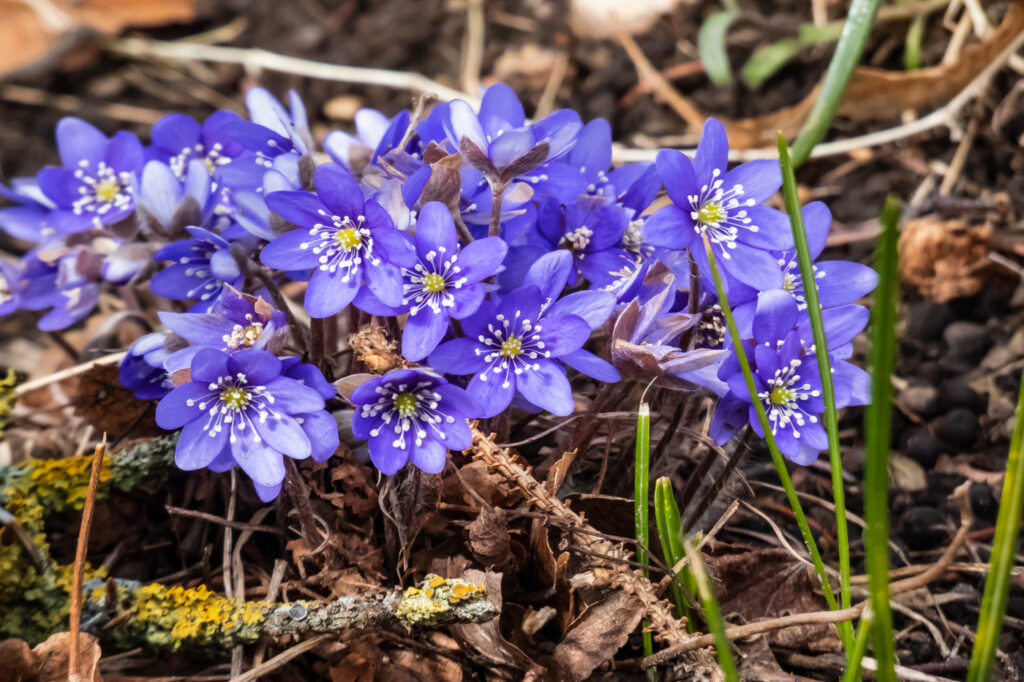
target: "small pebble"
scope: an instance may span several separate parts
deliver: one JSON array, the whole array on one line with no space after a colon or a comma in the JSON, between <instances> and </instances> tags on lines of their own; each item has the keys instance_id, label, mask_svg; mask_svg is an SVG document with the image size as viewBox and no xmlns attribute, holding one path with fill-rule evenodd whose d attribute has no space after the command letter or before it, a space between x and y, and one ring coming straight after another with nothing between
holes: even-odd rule
<instances>
[{"instance_id":1,"label":"small pebble","mask_svg":"<svg viewBox=\"0 0 1024 682\"><path fill-rule=\"evenodd\" d=\"M938 438L951 446L964 449L970 448L975 442L978 432L978 418L971 410L964 408L955 408L932 422L932 430Z\"/></svg>"},{"instance_id":2,"label":"small pebble","mask_svg":"<svg viewBox=\"0 0 1024 682\"><path fill-rule=\"evenodd\" d=\"M910 458L916 461L923 467L929 469L933 468L942 452L942 447L938 440L930 433L926 429L915 433L908 438L903 452Z\"/></svg>"},{"instance_id":3,"label":"small pebble","mask_svg":"<svg viewBox=\"0 0 1024 682\"><path fill-rule=\"evenodd\" d=\"M985 401L980 394L973 389L965 377L954 377L943 383L939 392L939 403L945 408L963 407L977 413L984 413Z\"/></svg>"},{"instance_id":4,"label":"small pebble","mask_svg":"<svg viewBox=\"0 0 1024 682\"><path fill-rule=\"evenodd\" d=\"M906 407L916 414L922 417L929 418L933 416L937 413L939 405L939 392L934 386L922 385L914 385L907 388L900 394L900 398Z\"/></svg>"},{"instance_id":5,"label":"small pebble","mask_svg":"<svg viewBox=\"0 0 1024 682\"><path fill-rule=\"evenodd\" d=\"M972 510L978 519L986 521L994 522L998 508L998 504L989 485L975 482L970 485L969 492L969 499Z\"/></svg>"},{"instance_id":6,"label":"small pebble","mask_svg":"<svg viewBox=\"0 0 1024 682\"><path fill-rule=\"evenodd\" d=\"M937 508L917 506L907 509L899 518L900 535L906 544L913 550L926 550L937 546L944 541L948 534L947 518Z\"/></svg>"},{"instance_id":7,"label":"small pebble","mask_svg":"<svg viewBox=\"0 0 1024 682\"><path fill-rule=\"evenodd\" d=\"M992 338L985 326L978 323L960 320L949 324L943 332L943 339L947 345L949 357L967 361L980 359L992 344Z\"/></svg>"},{"instance_id":8,"label":"small pebble","mask_svg":"<svg viewBox=\"0 0 1024 682\"><path fill-rule=\"evenodd\" d=\"M948 305L929 302L910 303L906 308L906 338L912 338L920 342L925 342L939 339L942 335L944 330L954 319L953 313Z\"/></svg>"}]
</instances>

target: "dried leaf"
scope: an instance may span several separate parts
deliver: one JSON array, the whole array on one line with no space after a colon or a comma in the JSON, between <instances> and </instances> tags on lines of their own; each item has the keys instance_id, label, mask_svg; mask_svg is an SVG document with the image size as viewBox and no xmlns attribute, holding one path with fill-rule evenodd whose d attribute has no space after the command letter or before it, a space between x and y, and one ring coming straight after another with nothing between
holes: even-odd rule
<instances>
[{"instance_id":1,"label":"dried leaf","mask_svg":"<svg viewBox=\"0 0 1024 682\"><path fill-rule=\"evenodd\" d=\"M155 436L165 433L155 423L155 402L136 399L131 390L120 386L118 366L114 365L96 365L79 377L77 392L72 400L76 415L81 416L99 432L108 434L112 440L133 437Z\"/></svg>"},{"instance_id":2,"label":"dried leaf","mask_svg":"<svg viewBox=\"0 0 1024 682\"><path fill-rule=\"evenodd\" d=\"M467 528L469 546L474 555L486 568L502 570L508 568L513 562L514 558L510 547L511 541L505 512L502 508L486 507L481 509L477 517Z\"/></svg>"},{"instance_id":3,"label":"dried leaf","mask_svg":"<svg viewBox=\"0 0 1024 682\"><path fill-rule=\"evenodd\" d=\"M932 215L906 222L899 240L900 269L903 281L917 289L924 297L939 302L944 302L960 297L976 294L984 287L990 262L988 258L988 241L992 231L989 225L969 225L959 219L941 221Z\"/></svg>"},{"instance_id":4,"label":"dried leaf","mask_svg":"<svg viewBox=\"0 0 1024 682\"><path fill-rule=\"evenodd\" d=\"M69 676L69 649L72 636L67 632L60 632L51 636L32 650L37 668L37 678L39 682L65 682ZM97 638L82 632L79 636L80 652L80 666L77 672L82 682L102 682L98 664L102 654Z\"/></svg>"},{"instance_id":5,"label":"dried leaf","mask_svg":"<svg viewBox=\"0 0 1024 682\"><path fill-rule=\"evenodd\" d=\"M30 678L36 675L35 659L28 645L24 640L12 638L0 642L0 682L19 682L24 679Z\"/></svg>"},{"instance_id":6,"label":"dried leaf","mask_svg":"<svg viewBox=\"0 0 1024 682\"><path fill-rule=\"evenodd\" d=\"M634 596L622 590L615 590L598 603L589 606L571 626L555 649L553 657L563 679L582 680L588 677L597 666L610 659L626 642L630 634L638 625L643 615L642 603Z\"/></svg>"},{"instance_id":7,"label":"dried leaf","mask_svg":"<svg viewBox=\"0 0 1024 682\"><path fill-rule=\"evenodd\" d=\"M159 26L193 19L196 13L194 0L51 0L45 3L25 2L18 0L0 0L0 72L0 76L29 69L35 65L54 62L96 34L113 35L130 26Z\"/></svg>"},{"instance_id":8,"label":"dried leaf","mask_svg":"<svg viewBox=\"0 0 1024 682\"><path fill-rule=\"evenodd\" d=\"M544 670L521 650L506 639L502 634L499 627L500 617L485 623L469 625L456 625L451 628L452 634L465 645L475 650L479 656L488 661L494 666L499 666L522 670ZM465 580L486 586L489 598L500 611L502 603L502 574L493 572L484 572L477 570L467 570L463 576Z\"/></svg>"}]
</instances>

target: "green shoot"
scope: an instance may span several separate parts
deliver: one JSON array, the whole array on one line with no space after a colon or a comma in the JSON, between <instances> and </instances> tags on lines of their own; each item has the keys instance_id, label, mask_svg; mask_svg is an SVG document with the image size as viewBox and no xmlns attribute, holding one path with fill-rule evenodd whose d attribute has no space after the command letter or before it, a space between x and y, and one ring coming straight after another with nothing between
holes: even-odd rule
<instances>
[{"instance_id":1,"label":"green shoot","mask_svg":"<svg viewBox=\"0 0 1024 682\"><path fill-rule=\"evenodd\" d=\"M689 560L689 565L696 582L699 595L703 606L704 618L713 634L718 660L727 682L739 682L739 676L732 650L730 641L726 633L723 619L709 580L699 553L689 542L684 540L684 550Z\"/></svg>"},{"instance_id":2,"label":"green shoot","mask_svg":"<svg viewBox=\"0 0 1024 682\"><path fill-rule=\"evenodd\" d=\"M650 558L645 550L650 547L649 526L649 467L650 449L649 445L650 415L649 405L642 401L638 409L635 454L635 485L634 492L635 522L635 535L638 543L637 554L639 563L643 565L645 578L649 576L647 568ZM646 631L646 623L644 623L643 644L644 656L647 657L653 654L653 638L651 633ZM648 679L653 680L655 673L653 668L647 671Z\"/></svg>"}]
</instances>

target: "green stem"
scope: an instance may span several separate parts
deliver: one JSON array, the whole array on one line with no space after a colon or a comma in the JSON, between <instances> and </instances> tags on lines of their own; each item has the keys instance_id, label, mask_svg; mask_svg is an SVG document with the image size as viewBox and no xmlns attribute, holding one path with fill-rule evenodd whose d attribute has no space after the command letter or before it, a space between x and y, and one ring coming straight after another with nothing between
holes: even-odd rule
<instances>
[{"instance_id":1,"label":"green stem","mask_svg":"<svg viewBox=\"0 0 1024 682\"><path fill-rule=\"evenodd\" d=\"M698 551L688 542L684 542L685 553L689 560L688 564L695 579L702 603L705 620L713 635L718 660L727 682L739 682L739 676L732 650L730 641L726 633L723 618Z\"/></svg>"},{"instance_id":2,"label":"green stem","mask_svg":"<svg viewBox=\"0 0 1024 682\"><path fill-rule=\"evenodd\" d=\"M974 648L967 677L968 682L981 682L993 679L995 672L995 658L1011 585L1011 571L1014 566L1020 520L1024 506L1024 374L1022 374L1021 385L1015 416L1015 425L1011 440L1008 462L1001 497L990 561L991 569L986 579Z\"/></svg>"},{"instance_id":3,"label":"green stem","mask_svg":"<svg viewBox=\"0 0 1024 682\"><path fill-rule=\"evenodd\" d=\"M665 563L671 570L685 555L682 544L682 523L671 482L668 477L661 477L656 481L654 496L656 525L663 551ZM690 597L676 581L672 581L671 585L677 616L687 618L686 629L691 633L696 631L696 621ZM692 591L690 572L684 567L676 577Z\"/></svg>"},{"instance_id":4,"label":"green stem","mask_svg":"<svg viewBox=\"0 0 1024 682\"><path fill-rule=\"evenodd\" d=\"M798 196L794 169L785 140L781 134L777 137L783 183L783 193L786 210L789 215L806 304L812 330L815 354L820 375L825 408L824 423L828 438L828 449L835 513L839 559L841 606L848 609L851 605L850 577L851 573L849 539L846 512L842 462L839 440L837 413L831 366L812 256L809 249ZM844 622L837 626L852 638L852 623Z\"/></svg>"},{"instance_id":5,"label":"green stem","mask_svg":"<svg viewBox=\"0 0 1024 682\"><path fill-rule=\"evenodd\" d=\"M635 509L635 533L638 544L637 552L638 562L644 566L644 577L649 577L648 567L650 558L644 548L650 547L649 528L649 463L650 451L649 444L650 414L649 405L642 401L638 410L635 455L634 505ZM644 622L643 642L644 656L647 657L653 654L653 638L651 633L646 630L648 624ZM647 672L648 679L654 681L655 670L651 667Z\"/></svg>"},{"instance_id":6,"label":"green stem","mask_svg":"<svg viewBox=\"0 0 1024 682\"><path fill-rule=\"evenodd\" d=\"M834 117L848 82L861 57L882 0L853 0L834 54L831 60L817 98L793 146L792 151L795 165L800 166L807 160L812 150L824 137Z\"/></svg>"},{"instance_id":7,"label":"green stem","mask_svg":"<svg viewBox=\"0 0 1024 682\"><path fill-rule=\"evenodd\" d=\"M894 640L889 588L889 527L888 474L891 420L892 375L896 351L895 331L899 282L897 245L900 210L899 199L890 195L886 201L881 220L883 228L877 247L876 263L880 276L871 312L869 367L872 378L872 401L865 411L865 441L864 502L866 527L864 533L865 559L869 580L870 603L874 616L872 626L875 658L879 661L875 679L883 681L896 680Z\"/></svg>"},{"instance_id":8,"label":"green stem","mask_svg":"<svg viewBox=\"0 0 1024 682\"><path fill-rule=\"evenodd\" d=\"M846 670L843 675L842 682L859 682L861 678L860 670L861 666L861 662L865 653L868 638L871 631L872 616L869 604L862 612L860 622L855 636L853 648L849 655L848 665Z\"/></svg>"},{"instance_id":9,"label":"green stem","mask_svg":"<svg viewBox=\"0 0 1024 682\"><path fill-rule=\"evenodd\" d=\"M824 564L789 474L783 456L779 450L763 404L760 398L738 328L735 322L713 251L705 236L704 246L718 298L736 356L741 368L750 397L767 445L784 490L817 574L822 585L825 598L830 609L837 610L838 606ZM846 630L837 629L847 652L852 646L852 639L845 636Z\"/></svg>"}]
</instances>

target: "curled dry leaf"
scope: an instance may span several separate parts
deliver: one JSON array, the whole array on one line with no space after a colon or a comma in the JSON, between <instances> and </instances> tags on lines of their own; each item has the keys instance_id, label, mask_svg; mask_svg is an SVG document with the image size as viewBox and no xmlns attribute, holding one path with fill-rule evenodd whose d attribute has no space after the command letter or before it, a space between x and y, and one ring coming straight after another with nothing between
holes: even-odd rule
<instances>
[{"instance_id":1,"label":"curled dry leaf","mask_svg":"<svg viewBox=\"0 0 1024 682\"><path fill-rule=\"evenodd\" d=\"M978 293L984 287L990 263L988 256L991 227L987 224L969 225L960 219L940 220L932 215L906 222L899 240L900 269L903 281L914 287L926 298L939 302L944 302Z\"/></svg>"},{"instance_id":2,"label":"curled dry leaf","mask_svg":"<svg viewBox=\"0 0 1024 682\"><path fill-rule=\"evenodd\" d=\"M478 655L495 667L501 667L524 671L535 670L543 672L542 668L535 663L520 649L506 639L501 632L499 625L500 617L485 623L469 625L465 624L452 626L452 633L463 645L475 650ZM484 572L475 569L464 572L463 579L479 584L483 584L487 589L488 597L501 612L502 602L502 573Z\"/></svg>"},{"instance_id":3,"label":"curled dry leaf","mask_svg":"<svg viewBox=\"0 0 1024 682\"><path fill-rule=\"evenodd\" d=\"M508 528L506 512L500 508L486 507L481 509L476 519L467 526L468 544L475 557L487 568L500 570L508 568L513 562L514 558L511 549L511 539Z\"/></svg>"},{"instance_id":4,"label":"curled dry leaf","mask_svg":"<svg viewBox=\"0 0 1024 682\"><path fill-rule=\"evenodd\" d=\"M18 682L23 679L34 677L36 673L35 659L27 643L20 639L12 638L0 642L0 682Z\"/></svg>"},{"instance_id":5,"label":"curled dry leaf","mask_svg":"<svg viewBox=\"0 0 1024 682\"><path fill-rule=\"evenodd\" d=\"M27 71L34 67L43 67L56 62L95 35L114 35L126 27L148 27L188 21L194 18L196 13L194 0L49 0L45 2L27 2L23 0L0 0L0 76Z\"/></svg>"},{"instance_id":6,"label":"curled dry leaf","mask_svg":"<svg viewBox=\"0 0 1024 682\"><path fill-rule=\"evenodd\" d=\"M588 678L595 668L611 658L626 642L630 634L638 625L643 615L643 608L639 599L623 590L616 590L611 592L602 600L588 607L573 623L555 649L553 657L560 674L560 679L581 680Z\"/></svg>"},{"instance_id":7,"label":"curled dry leaf","mask_svg":"<svg viewBox=\"0 0 1024 682\"><path fill-rule=\"evenodd\" d=\"M33 648L32 653L35 658L36 670L36 679L40 682L64 682L69 679L69 649L72 636L67 632L61 632L50 636L47 640ZM82 682L103 682L98 666L102 653L97 639L90 635L82 633L79 637L80 655L78 678Z\"/></svg>"},{"instance_id":8,"label":"curled dry leaf","mask_svg":"<svg viewBox=\"0 0 1024 682\"><path fill-rule=\"evenodd\" d=\"M582 38L609 38L621 33L627 33L633 35L644 33L651 28L661 15L669 12L678 4L680 0L647 0L643 2L623 2L619 0L571 0L569 20L571 31Z\"/></svg>"},{"instance_id":9,"label":"curled dry leaf","mask_svg":"<svg viewBox=\"0 0 1024 682\"><path fill-rule=\"evenodd\" d=\"M119 371L117 365L96 365L79 377L77 390L72 401L76 415L81 416L100 433L107 433L113 441L130 437L158 436L164 433L155 423L155 402L136 399L131 391L121 386L119 379Z\"/></svg>"}]
</instances>

